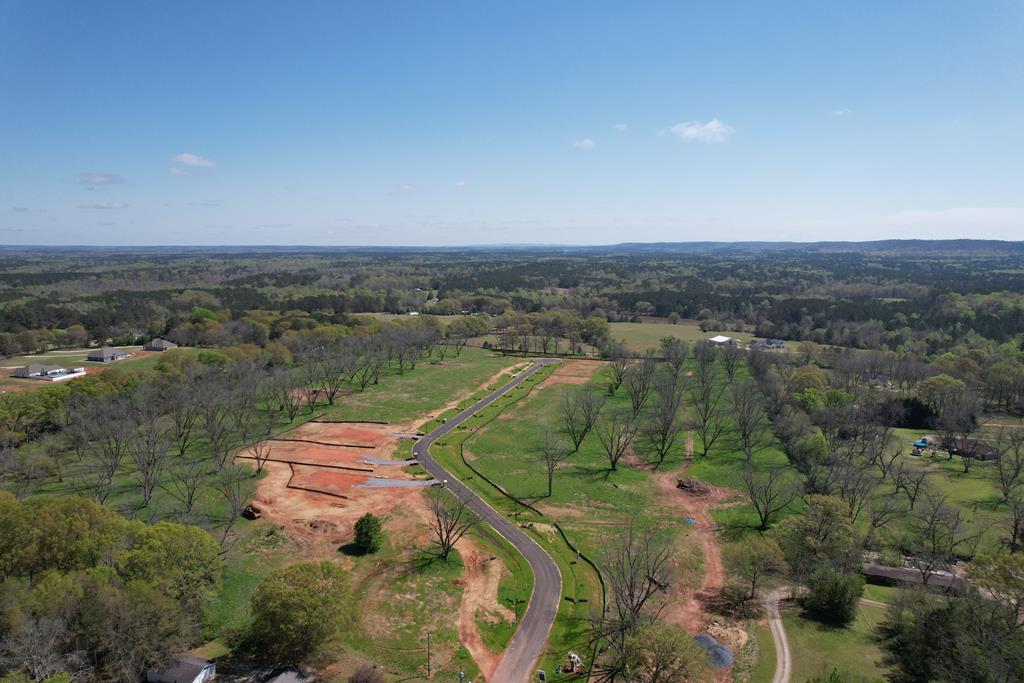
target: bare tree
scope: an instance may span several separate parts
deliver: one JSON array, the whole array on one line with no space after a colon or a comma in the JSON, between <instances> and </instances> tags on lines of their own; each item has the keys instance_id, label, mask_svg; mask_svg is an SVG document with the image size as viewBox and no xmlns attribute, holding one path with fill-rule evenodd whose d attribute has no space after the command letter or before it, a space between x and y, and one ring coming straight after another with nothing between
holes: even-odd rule
<instances>
[{"instance_id":1,"label":"bare tree","mask_svg":"<svg viewBox=\"0 0 1024 683\"><path fill-rule=\"evenodd\" d=\"M630 362L624 349L618 349L608 365L608 372L610 393L616 393L626 378L630 366Z\"/></svg>"},{"instance_id":2,"label":"bare tree","mask_svg":"<svg viewBox=\"0 0 1024 683\"><path fill-rule=\"evenodd\" d=\"M1016 490L1007 501L1008 513L1006 518L1001 525L1007 529L1008 535L1003 542L1011 553L1020 552L1024 547L1024 495Z\"/></svg>"},{"instance_id":3,"label":"bare tree","mask_svg":"<svg viewBox=\"0 0 1024 683\"><path fill-rule=\"evenodd\" d=\"M643 626L656 620L664 605L658 598L669 589L671 577L671 545L665 534L655 529L645 528L635 519L607 546L600 561L608 590L607 608L605 613L594 618L592 622L594 640L607 643L609 654L602 662L599 679L613 681L625 673L627 663L623 657L626 641Z\"/></svg>"},{"instance_id":4,"label":"bare tree","mask_svg":"<svg viewBox=\"0 0 1024 683\"><path fill-rule=\"evenodd\" d=\"M747 466L744 471L743 475L746 492L759 517L759 530L764 531L768 530L775 516L786 508L798 497L800 492L798 483L792 473L784 467L772 467L760 470Z\"/></svg>"},{"instance_id":5,"label":"bare tree","mask_svg":"<svg viewBox=\"0 0 1024 683\"><path fill-rule=\"evenodd\" d=\"M737 447L743 452L746 462L750 463L754 455L768 445L769 431L769 426L763 398L755 382L749 380L742 383L731 383L732 413L735 425L735 439Z\"/></svg>"},{"instance_id":6,"label":"bare tree","mask_svg":"<svg viewBox=\"0 0 1024 683\"><path fill-rule=\"evenodd\" d=\"M998 454L992 473L1002 495L1004 501L1008 501L1010 497L1024 479L1024 428L1009 428L1003 427L997 432L996 443Z\"/></svg>"},{"instance_id":7,"label":"bare tree","mask_svg":"<svg viewBox=\"0 0 1024 683\"><path fill-rule=\"evenodd\" d=\"M290 368L286 367L277 367L272 373L270 379L276 401L290 422L294 421L300 410L304 399L298 380Z\"/></svg>"},{"instance_id":8,"label":"bare tree","mask_svg":"<svg viewBox=\"0 0 1024 683\"><path fill-rule=\"evenodd\" d=\"M164 491L181 503L186 515L191 514L195 503L198 490L205 478L208 462L203 460L193 458L181 462L175 467L170 470L169 481L161 486Z\"/></svg>"},{"instance_id":9,"label":"bare tree","mask_svg":"<svg viewBox=\"0 0 1024 683\"><path fill-rule=\"evenodd\" d=\"M200 388L201 403L199 409L199 426L209 453L214 457L216 462L222 467L226 465L235 447L236 439L233 416L244 409L235 402L235 396L225 377L218 374L210 374L205 376Z\"/></svg>"},{"instance_id":10,"label":"bare tree","mask_svg":"<svg viewBox=\"0 0 1024 683\"><path fill-rule=\"evenodd\" d=\"M941 571L950 571L959 554L972 555L980 534L970 529L959 507L947 505L945 496L930 491L908 519L909 532L896 536L895 545L921 574L922 581L926 586L935 574Z\"/></svg>"},{"instance_id":11,"label":"bare tree","mask_svg":"<svg viewBox=\"0 0 1024 683\"><path fill-rule=\"evenodd\" d=\"M727 344L721 348L718 354L718 358L726 375L727 381L730 383L734 382L735 378L743 357L743 352L739 347L734 344Z\"/></svg>"},{"instance_id":12,"label":"bare tree","mask_svg":"<svg viewBox=\"0 0 1024 683\"><path fill-rule=\"evenodd\" d=\"M428 507L430 514L430 526L439 549L438 553L441 559L447 559L451 551L459 540L468 532L481 524L480 518L468 506L465 502L441 487L434 487L427 492L428 502Z\"/></svg>"},{"instance_id":13,"label":"bare tree","mask_svg":"<svg viewBox=\"0 0 1024 683\"><path fill-rule=\"evenodd\" d=\"M227 465L220 468L215 485L225 504L224 519L224 528L220 544L223 549L226 544L231 530L255 492L255 483L251 470L242 465Z\"/></svg>"},{"instance_id":14,"label":"bare tree","mask_svg":"<svg viewBox=\"0 0 1024 683\"><path fill-rule=\"evenodd\" d=\"M981 399L969 392L960 392L951 396L944 404L935 421L935 427L939 432L943 447L951 460L954 455L960 455L965 473L969 472L981 446L980 442L971 437L980 428L976 417L981 413L982 407Z\"/></svg>"},{"instance_id":15,"label":"bare tree","mask_svg":"<svg viewBox=\"0 0 1024 683\"><path fill-rule=\"evenodd\" d=\"M550 429L545 429L544 436L544 441L540 449L541 459L545 466L545 470L547 478L547 497L553 496L553 480L554 474L560 464L569 458L568 457L572 454Z\"/></svg>"},{"instance_id":16,"label":"bare tree","mask_svg":"<svg viewBox=\"0 0 1024 683\"><path fill-rule=\"evenodd\" d=\"M81 430L79 436L85 449L99 464L98 472L105 476L107 488L111 486L114 476L128 452L128 442L133 429L129 419L130 404L124 395L113 395L101 400L80 401L70 405L68 409L74 414L70 417L69 423L74 429Z\"/></svg>"},{"instance_id":17,"label":"bare tree","mask_svg":"<svg viewBox=\"0 0 1024 683\"><path fill-rule=\"evenodd\" d=\"M630 399L634 417L638 416L645 405L652 390L656 366L653 358L647 357L637 363L630 365L625 377L625 386Z\"/></svg>"},{"instance_id":18,"label":"bare tree","mask_svg":"<svg viewBox=\"0 0 1024 683\"><path fill-rule=\"evenodd\" d=\"M89 679L88 657L86 651L69 647L76 639L68 620L58 615L39 615L27 614L16 620L14 627L0 639L0 669L7 671L26 671L32 680L41 681L67 673L73 681Z\"/></svg>"},{"instance_id":19,"label":"bare tree","mask_svg":"<svg viewBox=\"0 0 1024 683\"><path fill-rule=\"evenodd\" d=\"M153 384L142 384L133 397L132 406L132 415L135 427L130 434L127 444L127 449L135 466L143 501L143 507L148 507L154 491L159 483L170 452L171 442L167 424L163 421L162 407L158 397L159 390Z\"/></svg>"},{"instance_id":20,"label":"bare tree","mask_svg":"<svg viewBox=\"0 0 1024 683\"><path fill-rule=\"evenodd\" d=\"M563 394L560 409L562 427L572 443L574 452L578 451L582 442L595 425L604 403L604 398L589 389L582 388L574 391L568 391Z\"/></svg>"},{"instance_id":21,"label":"bare tree","mask_svg":"<svg viewBox=\"0 0 1024 683\"><path fill-rule=\"evenodd\" d=\"M660 347L663 358L671 368L674 374L682 375L686 359L689 354L690 346L688 342L671 337L665 337L660 342Z\"/></svg>"},{"instance_id":22,"label":"bare tree","mask_svg":"<svg viewBox=\"0 0 1024 683\"><path fill-rule=\"evenodd\" d=\"M678 374L673 373L656 379L654 389L655 403L649 410L646 418L641 425L640 435L646 445L656 456L655 467L660 467L686 427L680 414L684 393L682 377Z\"/></svg>"},{"instance_id":23,"label":"bare tree","mask_svg":"<svg viewBox=\"0 0 1024 683\"><path fill-rule=\"evenodd\" d=\"M895 478L897 490L903 490L907 497L909 502L909 507L912 511L921 492L927 489L927 470L907 468L901 465Z\"/></svg>"},{"instance_id":24,"label":"bare tree","mask_svg":"<svg viewBox=\"0 0 1024 683\"><path fill-rule=\"evenodd\" d=\"M637 424L627 412L615 410L611 412L598 422L595 428L596 433L609 462L609 471L616 471L618 462L632 443L637 433Z\"/></svg>"},{"instance_id":25,"label":"bare tree","mask_svg":"<svg viewBox=\"0 0 1024 683\"><path fill-rule=\"evenodd\" d=\"M695 366L693 378L693 388L690 393L690 407L692 418L692 428L701 440L702 454L705 458L709 451L724 431L726 426L721 405L725 389L717 383L716 358L714 348L707 344L698 344L694 349Z\"/></svg>"},{"instance_id":26,"label":"bare tree","mask_svg":"<svg viewBox=\"0 0 1024 683\"><path fill-rule=\"evenodd\" d=\"M889 494L884 494L875 497L867 508L868 514L869 535L887 526L892 520L903 517L908 512L909 508L902 500L895 495Z\"/></svg>"},{"instance_id":27,"label":"bare tree","mask_svg":"<svg viewBox=\"0 0 1024 683\"><path fill-rule=\"evenodd\" d=\"M333 406L353 366L353 359L347 348L340 344L321 349L316 358L316 364L319 374L319 382L322 394L327 400L329 406Z\"/></svg>"},{"instance_id":28,"label":"bare tree","mask_svg":"<svg viewBox=\"0 0 1024 683\"><path fill-rule=\"evenodd\" d=\"M163 409L170 418L172 426L171 434L179 457L183 458L194 441L195 435L195 426L199 417L199 401L195 378L190 376L184 382L165 387L162 399Z\"/></svg>"}]
</instances>

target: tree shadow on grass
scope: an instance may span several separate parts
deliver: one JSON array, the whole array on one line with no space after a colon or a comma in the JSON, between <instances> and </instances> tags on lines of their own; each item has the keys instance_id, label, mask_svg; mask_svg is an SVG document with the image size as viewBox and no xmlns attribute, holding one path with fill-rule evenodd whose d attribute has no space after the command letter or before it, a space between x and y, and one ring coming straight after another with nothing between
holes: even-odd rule
<instances>
[{"instance_id":1,"label":"tree shadow on grass","mask_svg":"<svg viewBox=\"0 0 1024 683\"><path fill-rule=\"evenodd\" d=\"M443 558L437 548L432 547L420 549L407 561L401 564L399 574L400 578L407 578L414 575L419 574L439 564L447 564L451 558Z\"/></svg>"},{"instance_id":2,"label":"tree shadow on grass","mask_svg":"<svg viewBox=\"0 0 1024 683\"><path fill-rule=\"evenodd\" d=\"M760 532L759 526L754 524L748 524L736 521L732 521L717 525L718 531L723 540L730 542L735 542L740 540L751 533L756 533Z\"/></svg>"},{"instance_id":3,"label":"tree shadow on grass","mask_svg":"<svg viewBox=\"0 0 1024 683\"><path fill-rule=\"evenodd\" d=\"M371 554L364 547L353 542L349 542L340 546L337 550L343 554L350 557L362 557Z\"/></svg>"}]
</instances>

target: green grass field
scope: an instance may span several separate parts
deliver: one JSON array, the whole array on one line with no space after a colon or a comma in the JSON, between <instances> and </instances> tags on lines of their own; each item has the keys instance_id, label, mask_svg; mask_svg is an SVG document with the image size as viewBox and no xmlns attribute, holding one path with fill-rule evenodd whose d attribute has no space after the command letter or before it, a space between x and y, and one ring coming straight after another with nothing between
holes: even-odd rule
<instances>
[{"instance_id":1,"label":"green grass field","mask_svg":"<svg viewBox=\"0 0 1024 683\"><path fill-rule=\"evenodd\" d=\"M749 342L754 336L746 333L723 331L713 331L705 332L700 329L698 321L692 320L683 320L675 325L664 323L609 323L610 335L612 339L622 341L629 350L640 351L658 348L661 339L665 337L672 337L691 342L705 340L720 334L734 338L744 343Z\"/></svg>"},{"instance_id":2,"label":"green grass field","mask_svg":"<svg viewBox=\"0 0 1024 683\"><path fill-rule=\"evenodd\" d=\"M126 347L113 347L135 355L124 360L107 363L96 362L85 360L92 349L65 350L53 351L43 354L18 356L5 359L0 363L0 390L28 390L53 385L54 383L41 380L9 377L14 369L33 363L70 367L138 369L154 367L160 361L160 355L155 353L142 355L138 355L143 347L137 346ZM203 349L182 347L179 351L197 356Z\"/></svg>"},{"instance_id":3,"label":"green grass field","mask_svg":"<svg viewBox=\"0 0 1024 683\"><path fill-rule=\"evenodd\" d=\"M804 682L817 675L836 669L842 674L874 680L883 680L888 670L882 662L883 653L874 630L885 617L885 608L861 604L855 621L849 628L839 629L826 626L802 616L798 608L793 607L784 609L783 620L791 651L793 666L792 681Z\"/></svg>"},{"instance_id":4,"label":"green grass field","mask_svg":"<svg viewBox=\"0 0 1024 683\"><path fill-rule=\"evenodd\" d=\"M517 363L517 359L480 349L467 347L458 358L449 354L444 361L423 361L413 370L400 374L394 368L383 371L378 385L369 385L362 391L351 385L333 407L321 406L320 410L330 419L395 422L408 422L422 419L424 415L442 408L480 386L502 370Z\"/></svg>"}]
</instances>

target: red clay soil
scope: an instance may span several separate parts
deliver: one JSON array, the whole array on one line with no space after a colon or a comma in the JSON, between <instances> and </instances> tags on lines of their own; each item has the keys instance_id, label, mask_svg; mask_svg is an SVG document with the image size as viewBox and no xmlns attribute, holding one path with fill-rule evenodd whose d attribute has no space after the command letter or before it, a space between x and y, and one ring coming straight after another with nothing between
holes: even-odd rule
<instances>
[{"instance_id":1,"label":"red clay soil","mask_svg":"<svg viewBox=\"0 0 1024 683\"><path fill-rule=\"evenodd\" d=\"M380 447L388 438L388 434L394 430L388 425L345 423L307 422L299 427L280 435L284 439L299 439L338 444L355 444Z\"/></svg>"},{"instance_id":2,"label":"red clay soil","mask_svg":"<svg viewBox=\"0 0 1024 683\"><path fill-rule=\"evenodd\" d=\"M684 475L692 461L693 453L693 433L689 432L687 438L688 463L678 471L673 473L665 472L656 474L655 479L664 502L677 510L680 520L690 516L695 522L691 528L704 556L704 577L700 588L695 591L677 582L674 589L674 594L662 616L667 622L680 624L692 635L705 634L709 619L707 604L716 597L724 586L725 572L722 564L719 544L711 511L736 495L734 491L725 488L709 486L706 495L699 495L677 488L677 480ZM719 683L725 683L732 680L731 670L716 671L713 680Z\"/></svg>"},{"instance_id":3,"label":"red clay soil","mask_svg":"<svg viewBox=\"0 0 1024 683\"><path fill-rule=\"evenodd\" d=\"M463 590L459 613L458 627L460 639L471 655L481 672L484 680L490 680L500 661L503 653L493 653L483 641L477 622L478 612L484 612L487 618L504 619L513 622L514 616L509 610L498 603L498 588L504 568L500 562L489 560L476 545L464 537L459 543L457 547L465 568L463 576L460 580Z\"/></svg>"},{"instance_id":4,"label":"red clay soil","mask_svg":"<svg viewBox=\"0 0 1024 683\"><path fill-rule=\"evenodd\" d=\"M549 384L559 384L580 385L587 384L595 372L606 364L602 361L590 360L562 360L556 367L552 374L542 382L541 386Z\"/></svg>"},{"instance_id":5,"label":"red clay soil","mask_svg":"<svg viewBox=\"0 0 1024 683\"><path fill-rule=\"evenodd\" d=\"M382 476L398 479L412 479L401 467L368 465L360 461L368 454L367 450L288 441L273 441L270 457L272 461L266 464L267 475L260 481L253 500L266 518L282 526L289 536L328 548L340 545L351 539L354 522L367 511L382 516L397 507L415 506L419 490L415 488L360 489L355 487L372 476ZM306 425L281 435L281 439L300 438L354 442L371 439L379 446L371 452L376 457L388 458L396 449L396 440L388 436L389 425L318 423ZM373 470L365 473L317 467L317 463ZM332 495L288 487L289 479L294 486L321 490ZM272 460L289 460L310 465L292 465Z\"/></svg>"}]
</instances>

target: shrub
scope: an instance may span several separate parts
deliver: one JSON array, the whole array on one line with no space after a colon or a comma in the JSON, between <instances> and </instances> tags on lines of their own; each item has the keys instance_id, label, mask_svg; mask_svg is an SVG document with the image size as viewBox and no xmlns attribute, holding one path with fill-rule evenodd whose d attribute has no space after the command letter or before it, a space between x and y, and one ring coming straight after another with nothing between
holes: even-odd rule
<instances>
[{"instance_id":1,"label":"shrub","mask_svg":"<svg viewBox=\"0 0 1024 683\"><path fill-rule=\"evenodd\" d=\"M809 583L809 592L801 600L802 608L819 621L839 626L845 626L852 622L856 616L858 603L864 589L864 578L858 574L845 574L830 568L823 568L813 574Z\"/></svg>"},{"instance_id":2,"label":"shrub","mask_svg":"<svg viewBox=\"0 0 1024 683\"><path fill-rule=\"evenodd\" d=\"M366 513L355 523L355 531L354 544L362 553L373 553L378 551L383 543L384 536L380 519L371 513Z\"/></svg>"}]
</instances>

